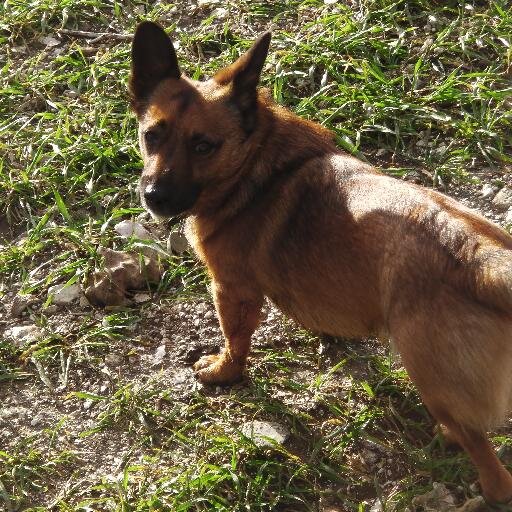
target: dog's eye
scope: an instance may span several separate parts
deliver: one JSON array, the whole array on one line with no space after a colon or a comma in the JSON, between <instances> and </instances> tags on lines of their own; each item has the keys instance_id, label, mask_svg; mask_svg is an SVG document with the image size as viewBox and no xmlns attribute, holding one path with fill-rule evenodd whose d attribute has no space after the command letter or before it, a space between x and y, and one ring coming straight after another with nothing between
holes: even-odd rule
<instances>
[{"instance_id":1,"label":"dog's eye","mask_svg":"<svg viewBox=\"0 0 512 512\"><path fill-rule=\"evenodd\" d=\"M152 147L153 146L158 142L159 138L159 134L154 130L148 130L144 132L144 139L145 143L148 147Z\"/></svg>"},{"instance_id":2,"label":"dog's eye","mask_svg":"<svg viewBox=\"0 0 512 512\"><path fill-rule=\"evenodd\" d=\"M195 144L193 148L194 153L198 154L199 155L207 155L207 154L211 153L214 148L214 145L208 141L204 140Z\"/></svg>"}]
</instances>

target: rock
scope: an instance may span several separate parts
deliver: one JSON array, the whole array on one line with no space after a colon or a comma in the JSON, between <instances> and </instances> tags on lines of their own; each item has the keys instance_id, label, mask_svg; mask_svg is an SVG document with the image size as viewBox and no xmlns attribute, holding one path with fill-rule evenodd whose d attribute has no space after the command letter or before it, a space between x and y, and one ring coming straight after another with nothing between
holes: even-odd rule
<instances>
[{"instance_id":1,"label":"rock","mask_svg":"<svg viewBox=\"0 0 512 512\"><path fill-rule=\"evenodd\" d=\"M158 283L163 270L155 251L147 251L144 255L134 252L116 251L101 247L100 252L104 257L104 268L94 273L91 279L92 283L86 288L85 293L88 300L93 304L100 307L125 305L131 302L128 296L129 291L147 289L148 283Z\"/></svg>"},{"instance_id":2,"label":"rock","mask_svg":"<svg viewBox=\"0 0 512 512\"><path fill-rule=\"evenodd\" d=\"M13 300L11 304L10 313L12 317L20 317L25 310L32 305L38 302L37 300L29 295L16 295Z\"/></svg>"},{"instance_id":3,"label":"rock","mask_svg":"<svg viewBox=\"0 0 512 512\"><path fill-rule=\"evenodd\" d=\"M455 498L445 486L446 485L435 482L433 484L433 489L422 495L417 496L412 499L412 511L433 512L456 512L455 502Z\"/></svg>"},{"instance_id":4,"label":"rock","mask_svg":"<svg viewBox=\"0 0 512 512\"><path fill-rule=\"evenodd\" d=\"M370 509L370 512L382 512L383 510L382 504L380 500L381 499L376 499L373 503Z\"/></svg>"},{"instance_id":5,"label":"rock","mask_svg":"<svg viewBox=\"0 0 512 512\"><path fill-rule=\"evenodd\" d=\"M504 217L504 222L507 224L512 224L512 208L510 208L506 213Z\"/></svg>"},{"instance_id":6,"label":"rock","mask_svg":"<svg viewBox=\"0 0 512 512\"><path fill-rule=\"evenodd\" d=\"M32 324L33 325L25 325L15 326L8 329L4 332L5 337L10 338L16 347L17 346L19 348L26 344L33 342L40 335L41 331L37 326Z\"/></svg>"},{"instance_id":7,"label":"rock","mask_svg":"<svg viewBox=\"0 0 512 512\"><path fill-rule=\"evenodd\" d=\"M224 19L228 16L229 12L228 9L227 9L223 7L219 7L215 9L214 9L212 13L212 16L218 19Z\"/></svg>"},{"instance_id":8,"label":"rock","mask_svg":"<svg viewBox=\"0 0 512 512\"><path fill-rule=\"evenodd\" d=\"M492 201L493 205L498 209L504 211L509 209L512 205L512 189L507 187L503 187L495 196Z\"/></svg>"},{"instance_id":9,"label":"rock","mask_svg":"<svg viewBox=\"0 0 512 512\"><path fill-rule=\"evenodd\" d=\"M120 366L121 365L123 361L123 357L117 354L107 354L105 358L105 364L107 364L107 366L116 367Z\"/></svg>"},{"instance_id":10,"label":"rock","mask_svg":"<svg viewBox=\"0 0 512 512\"><path fill-rule=\"evenodd\" d=\"M83 308L92 306L88 300L85 295L81 294L79 298L79 306Z\"/></svg>"},{"instance_id":11,"label":"rock","mask_svg":"<svg viewBox=\"0 0 512 512\"><path fill-rule=\"evenodd\" d=\"M491 512L496 510L496 508L493 508L486 504L485 499L481 496L476 497L465 502L462 506L455 509L456 512Z\"/></svg>"},{"instance_id":12,"label":"rock","mask_svg":"<svg viewBox=\"0 0 512 512\"><path fill-rule=\"evenodd\" d=\"M118 223L114 226L114 230L123 238L128 238L133 236L140 239L147 240L151 239L152 237L148 230L143 226L139 223L127 220L125 220Z\"/></svg>"},{"instance_id":13,"label":"rock","mask_svg":"<svg viewBox=\"0 0 512 512\"><path fill-rule=\"evenodd\" d=\"M289 436L290 434L289 430L282 425L272 422L254 420L243 424L241 428L241 431L243 435L249 438L259 447L272 446L276 443L279 444L283 444Z\"/></svg>"},{"instance_id":14,"label":"rock","mask_svg":"<svg viewBox=\"0 0 512 512\"><path fill-rule=\"evenodd\" d=\"M497 190L497 187L494 186L490 184L484 184L481 190L480 195L481 198L486 199L493 197Z\"/></svg>"},{"instance_id":15,"label":"rock","mask_svg":"<svg viewBox=\"0 0 512 512\"><path fill-rule=\"evenodd\" d=\"M166 348L165 345L160 345L156 350L152 358L152 365L155 366L161 364L164 358L166 352Z\"/></svg>"},{"instance_id":16,"label":"rock","mask_svg":"<svg viewBox=\"0 0 512 512\"><path fill-rule=\"evenodd\" d=\"M152 297L151 296L150 294L146 293L138 293L134 295L133 299L135 303L142 303L150 301Z\"/></svg>"},{"instance_id":17,"label":"rock","mask_svg":"<svg viewBox=\"0 0 512 512\"><path fill-rule=\"evenodd\" d=\"M88 410L93 406L94 402L93 400L88 399L84 401L82 406L84 410Z\"/></svg>"},{"instance_id":18,"label":"rock","mask_svg":"<svg viewBox=\"0 0 512 512\"><path fill-rule=\"evenodd\" d=\"M60 284L52 286L48 289L48 296L52 298L52 302L57 305L67 305L79 298L81 290L79 285L76 283L68 286Z\"/></svg>"},{"instance_id":19,"label":"rock","mask_svg":"<svg viewBox=\"0 0 512 512\"><path fill-rule=\"evenodd\" d=\"M217 4L221 1L219 0L197 0L197 4L198 8L202 8L209 7L213 5Z\"/></svg>"},{"instance_id":20,"label":"rock","mask_svg":"<svg viewBox=\"0 0 512 512\"><path fill-rule=\"evenodd\" d=\"M180 255L187 251L187 253L191 251L188 241L186 237L183 232L177 231L172 231L169 235L167 243L167 248L168 252Z\"/></svg>"},{"instance_id":21,"label":"rock","mask_svg":"<svg viewBox=\"0 0 512 512\"><path fill-rule=\"evenodd\" d=\"M40 39L40 42L47 47L52 47L60 45L62 43L59 40L50 36L45 36Z\"/></svg>"}]
</instances>

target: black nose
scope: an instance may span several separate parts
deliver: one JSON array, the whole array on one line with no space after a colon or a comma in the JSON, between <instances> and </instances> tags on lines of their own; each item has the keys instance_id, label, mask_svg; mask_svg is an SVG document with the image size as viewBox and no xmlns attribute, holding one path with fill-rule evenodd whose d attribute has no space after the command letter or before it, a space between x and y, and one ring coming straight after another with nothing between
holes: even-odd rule
<instances>
[{"instance_id":1,"label":"black nose","mask_svg":"<svg viewBox=\"0 0 512 512\"><path fill-rule=\"evenodd\" d=\"M144 196L147 206L152 209L160 209L164 205L166 197L164 191L161 190L163 189L158 187L154 184L150 184L145 187L144 192Z\"/></svg>"}]
</instances>

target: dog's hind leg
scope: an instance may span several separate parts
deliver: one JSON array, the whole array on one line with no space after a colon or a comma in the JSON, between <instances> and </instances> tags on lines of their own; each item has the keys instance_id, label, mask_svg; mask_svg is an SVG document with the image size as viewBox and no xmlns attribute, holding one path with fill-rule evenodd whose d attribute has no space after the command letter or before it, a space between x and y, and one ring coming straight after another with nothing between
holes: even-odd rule
<instances>
[{"instance_id":1,"label":"dog's hind leg","mask_svg":"<svg viewBox=\"0 0 512 512\"><path fill-rule=\"evenodd\" d=\"M499 460L492 446L489 441L485 432L480 432L469 430L458 424L446 414L433 411L434 416L441 416L445 426L450 431L450 437L458 441L456 442L465 449L478 471L479 478L483 493L486 499L492 503L506 503L512 501L512 476L505 468Z\"/></svg>"},{"instance_id":2,"label":"dog's hind leg","mask_svg":"<svg viewBox=\"0 0 512 512\"><path fill-rule=\"evenodd\" d=\"M501 421L509 410L512 387L512 322L510 317L469 299L448 288L440 288L434 296L436 300L420 299L411 309L411 304L395 304L390 319L390 333L411 378L416 385L425 404L436 420L447 428L449 436L464 448L477 468L484 497L491 502L504 503L512 500L512 477L497 458L485 432Z\"/></svg>"}]
</instances>

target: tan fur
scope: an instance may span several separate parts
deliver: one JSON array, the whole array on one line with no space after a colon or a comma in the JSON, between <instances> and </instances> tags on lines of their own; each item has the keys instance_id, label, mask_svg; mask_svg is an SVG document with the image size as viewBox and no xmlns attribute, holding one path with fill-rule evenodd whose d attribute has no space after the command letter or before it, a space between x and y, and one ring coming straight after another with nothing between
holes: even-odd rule
<instances>
[{"instance_id":1,"label":"tan fur","mask_svg":"<svg viewBox=\"0 0 512 512\"><path fill-rule=\"evenodd\" d=\"M437 192L395 180L337 149L330 133L318 125L302 119L272 102L266 92L260 91L252 98L246 89L260 72L267 42L263 37L248 54L207 82L199 83L185 78L163 77L136 105L142 134L160 121L167 129L158 150L149 155L140 136L145 168L141 182L142 194L165 177L175 186L197 187L197 198L186 212L189 240L211 275L215 305L226 341L222 354L201 359L194 367L203 382L230 383L241 377L250 348L250 337L258 325L263 297L268 297L287 314L309 329L338 336L376 336L392 339L430 412L468 452L477 467L485 496L494 502L512 499L512 478L498 461L486 437L486 430L503 419L510 409L512 385L512 238L505 232L453 200ZM208 158L200 158L189 149L194 132L223 141ZM132 79L141 88L140 72L135 64Z\"/></svg>"}]
</instances>

